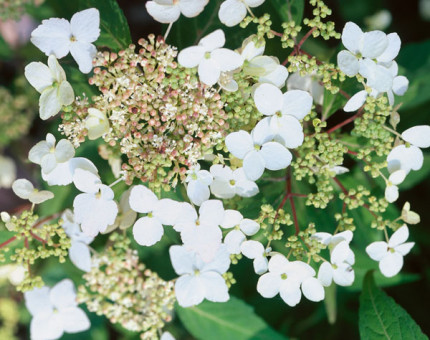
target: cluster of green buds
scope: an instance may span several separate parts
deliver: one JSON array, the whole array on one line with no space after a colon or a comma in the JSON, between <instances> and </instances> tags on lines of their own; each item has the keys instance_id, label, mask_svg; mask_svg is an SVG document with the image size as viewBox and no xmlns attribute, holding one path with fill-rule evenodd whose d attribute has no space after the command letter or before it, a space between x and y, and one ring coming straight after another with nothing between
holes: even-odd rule
<instances>
[{"instance_id":1,"label":"cluster of green buds","mask_svg":"<svg viewBox=\"0 0 430 340\"><path fill-rule=\"evenodd\" d=\"M163 38L150 35L148 40L139 39L139 50L133 45L117 53L99 52L95 59L94 75L90 80L90 84L97 86L102 94L92 98L93 104L82 105L82 99L72 108L72 112L64 114L62 130L75 141L83 138L87 132L85 120L89 109L96 109L106 116L109 126L103 137L112 153L125 155L127 159L121 166L127 183L131 183L134 178L138 178L150 185L153 190L169 190L170 186L175 186L179 178L183 181L187 169L196 164L198 160L220 142L228 130L227 115L224 111L224 104L218 92L200 83L196 74L196 69L186 69L179 66L175 60L177 53L175 48L165 43Z\"/></svg>"},{"instance_id":2,"label":"cluster of green buds","mask_svg":"<svg viewBox=\"0 0 430 340\"><path fill-rule=\"evenodd\" d=\"M332 10L321 0L311 0L310 3L314 7L313 12L314 17L311 19L305 18L303 21L304 25L306 25L312 28L312 34L314 38L320 36L324 38L322 39L328 40L331 38L340 39L341 34L335 31L335 23L331 21L323 22L323 19L332 14Z\"/></svg>"},{"instance_id":3,"label":"cluster of green buds","mask_svg":"<svg viewBox=\"0 0 430 340\"><path fill-rule=\"evenodd\" d=\"M109 242L112 244L102 253L95 255L92 260L96 265L92 270L83 276L86 282L78 288L78 299L80 303L85 303L90 311L105 316L113 323L118 323L127 330L141 333L141 339L158 339L158 335L165 324L171 320L171 313L175 299L173 282L167 282L161 279L157 274L146 268L144 264L140 263L137 251L130 249L130 240L121 234L115 233L110 236Z\"/></svg>"},{"instance_id":4,"label":"cluster of green buds","mask_svg":"<svg viewBox=\"0 0 430 340\"><path fill-rule=\"evenodd\" d=\"M290 215L281 208L276 210L269 204L263 204L261 208L260 214L256 221L260 224L261 229L264 230L263 234L266 239L270 242L273 240L282 240L284 233L282 226L289 226L294 225Z\"/></svg>"},{"instance_id":5,"label":"cluster of green buds","mask_svg":"<svg viewBox=\"0 0 430 340\"><path fill-rule=\"evenodd\" d=\"M33 273L32 267L37 260L52 257L57 257L60 263L64 263L70 247L71 242L61 225L63 221L47 224L46 222L52 218L39 220L38 215L34 214L32 210L25 210L18 216L10 216L6 213L2 212L2 219L5 224L7 229L12 233L11 237L0 245L0 262L4 262L8 259L13 262L21 266L25 269L25 275L23 280L16 286L18 291L29 291L36 287L41 287L44 283L41 277Z\"/></svg>"}]
</instances>

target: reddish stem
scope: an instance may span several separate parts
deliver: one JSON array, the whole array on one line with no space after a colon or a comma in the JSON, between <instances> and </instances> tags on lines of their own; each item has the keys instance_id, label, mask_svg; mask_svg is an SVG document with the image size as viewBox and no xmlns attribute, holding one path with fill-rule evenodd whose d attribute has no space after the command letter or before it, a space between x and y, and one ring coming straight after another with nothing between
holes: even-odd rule
<instances>
[{"instance_id":1,"label":"reddish stem","mask_svg":"<svg viewBox=\"0 0 430 340\"><path fill-rule=\"evenodd\" d=\"M12 237L6 241L0 244L0 248L2 248L6 246L16 240L16 238L18 237L14 236Z\"/></svg>"},{"instance_id":2,"label":"reddish stem","mask_svg":"<svg viewBox=\"0 0 430 340\"><path fill-rule=\"evenodd\" d=\"M32 232L30 232L30 235L35 239L43 243L44 245L47 241L38 236Z\"/></svg>"},{"instance_id":3,"label":"reddish stem","mask_svg":"<svg viewBox=\"0 0 430 340\"><path fill-rule=\"evenodd\" d=\"M295 228L295 235L299 235L298 234L300 230L298 222L297 217L293 196L289 195L288 195L292 211ZM291 177L290 175L287 179L287 194L292 194L291 193Z\"/></svg>"},{"instance_id":4,"label":"reddish stem","mask_svg":"<svg viewBox=\"0 0 430 340\"><path fill-rule=\"evenodd\" d=\"M300 50L302 45L304 44L304 43L310 36L316 28L317 27L314 27L310 29L303 37L297 45L297 50Z\"/></svg>"},{"instance_id":5,"label":"reddish stem","mask_svg":"<svg viewBox=\"0 0 430 340\"><path fill-rule=\"evenodd\" d=\"M361 108L356 114L352 116L340 123L329 129L327 132L329 134L335 131L352 122L362 114L363 109Z\"/></svg>"}]
</instances>

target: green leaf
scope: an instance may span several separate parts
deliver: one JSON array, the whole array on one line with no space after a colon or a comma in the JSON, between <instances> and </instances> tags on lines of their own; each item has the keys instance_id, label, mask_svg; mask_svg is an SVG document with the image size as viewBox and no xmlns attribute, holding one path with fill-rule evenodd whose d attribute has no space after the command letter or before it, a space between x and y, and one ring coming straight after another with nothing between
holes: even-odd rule
<instances>
[{"instance_id":1,"label":"green leaf","mask_svg":"<svg viewBox=\"0 0 430 340\"><path fill-rule=\"evenodd\" d=\"M368 272L364 278L362 295L360 297L359 320L359 329L361 339L368 339L375 340L384 339L397 340L428 339L428 337L422 333L421 329L405 310L400 306L390 297L386 295L383 291L376 287L372 272Z\"/></svg>"},{"instance_id":2,"label":"green leaf","mask_svg":"<svg viewBox=\"0 0 430 340\"><path fill-rule=\"evenodd\" d=\"M253 308L235 297L231 297L229 301L225 303L215 303L206 301L195 307L185 308L176 305L175 309L180 319L186 328L192 335L198 339L211 340L244 340L248 339L259 340L267 339L268 340L285 340L286 338L275 331L271 328L258 316L254 313Z\"/></svg>"},{"instance_id":3,"label":"green leaf","mask_svg":"<svg viewBox=\"0 0 430 340\"><path fill-rule=\"evenodd\" d=\"M270 5L274 8L274 12L278 14L282 21L287 22L293 20L297 24L301 23L303 17L305 4L304 0L270 0Z\"/></svg>"},{"instance_id":4,"label":"green leaf","mask_svg":"<svg viewBox=\"0 0 430 340\"><path fill-rule=\"evenodd\" d=\"M97 8L100 12L100 26L101 32L100 36L96 42L97 46L106 46L116 51L127 47L132 42L129 28L127 20L124 15L116 0L80 0L80 9L82 10L92 7Z\"/></svg>"}]
</instances>

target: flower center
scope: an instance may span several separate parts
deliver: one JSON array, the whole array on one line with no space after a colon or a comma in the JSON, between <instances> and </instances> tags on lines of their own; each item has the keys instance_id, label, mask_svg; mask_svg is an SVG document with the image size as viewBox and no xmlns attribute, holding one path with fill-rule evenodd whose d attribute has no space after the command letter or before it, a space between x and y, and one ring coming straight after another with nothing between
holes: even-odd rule
<instances>
[{"instance_id":1,"label":"flower center","mask_svg":"<svg viewBox=\"0 0 430 340\"><path fill-rule=\"evenodd\" d=\"M287 275L288 274L285 273L281 274L281 278L282 280L286 280L287 279Z\"/></svg>"},{"instance_id":2,"label":"flower center","mask_svg":"<svg viewBox=\"0 0 430 340\"><path fill-rule=\"evenodd\" d=\"M77 41L76 37L72 35L70 38L71 43L72 42L76 42Z\"/></svg>"},{"instance_id":3,"label":"flower center","mask_svg":"<svg viewBox=\"0 0 430 340\"><path fill-rule=\"evenodd\" d=\"M235 184L235 180L230 180L229 182L231 186L234 186Z\"/></svg>"},{"instance_id":4,"label":"flower center","mask_svg":"<svg viewBox=\"0 0 430 340\"><path fill-rule=\"evenodd\" d=\"M206 52L204 56L205 59L210 59L211 55L211 53L210 52Z\"/></svg>"}]
</instances>

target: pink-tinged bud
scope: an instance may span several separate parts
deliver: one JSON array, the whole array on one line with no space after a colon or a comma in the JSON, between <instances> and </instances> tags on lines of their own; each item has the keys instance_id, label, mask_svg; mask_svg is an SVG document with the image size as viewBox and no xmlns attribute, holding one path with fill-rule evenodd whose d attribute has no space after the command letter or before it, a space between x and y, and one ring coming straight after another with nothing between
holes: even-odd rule
<instances>
[{"instance_id":1,"label":"pink-tinged bud","mask_svg":"<svg viewBox=\"0 0 430 340\"><path fill-rule=\"evenodd\" d=\"M150 119L148 123L150 126L155 126L156 122L154 119Z\"/></svg>"}]
</instances>

